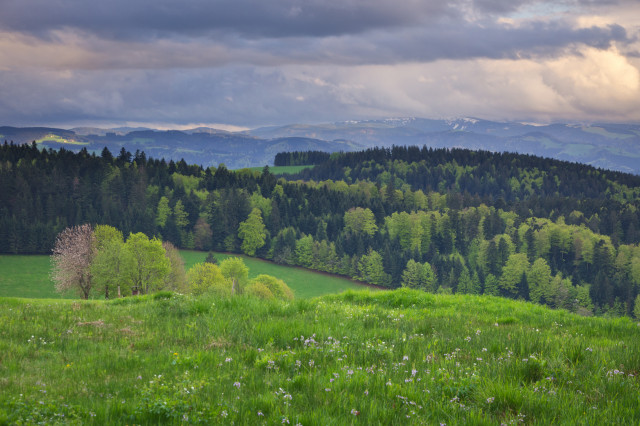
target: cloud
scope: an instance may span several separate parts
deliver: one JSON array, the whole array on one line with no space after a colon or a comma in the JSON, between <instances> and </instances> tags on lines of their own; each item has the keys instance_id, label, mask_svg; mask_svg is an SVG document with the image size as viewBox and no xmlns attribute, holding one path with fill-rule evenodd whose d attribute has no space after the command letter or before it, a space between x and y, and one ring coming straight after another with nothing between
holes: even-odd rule
<instances>
[{"instance_id":1,"label":"cloud","mask_svg":"<svg viewBox=\"0 0 640 426\"><path fill-rule=\"evenodd\" d=\"M112 38L166 37L177 34L197 35L202 34L218 35L230 33L244 37L276 37L323 36L359 33L375 28L385 28L416 24L446 16L457 14L456 1L451 2L410 0L399 2L391 0L231 0L187 0L178 2L171 0L111 0L107 2L80 0L32 0L27 4L18 0L6 0L0 8L0 26L7 29L44 35L52 31L70 27Z\"/></svg>"},{"instance_id":2,"label":"cloud","mask_svg":"<svg viewBox=\"0 0 640 426\"><path fill-rule=\"evenodd\" d=\"M640 43L640 6L636 0L563 0L554 2L539 0L313 0L114 0L101 2L89 0L5 0L0 5L0 116L9 124L29 125L77 122L202 123L225 123L238 126L328 121L404 115L443 117L468 115L491 119L640 121L638 78Z\"/></svg>"}]
</instances>

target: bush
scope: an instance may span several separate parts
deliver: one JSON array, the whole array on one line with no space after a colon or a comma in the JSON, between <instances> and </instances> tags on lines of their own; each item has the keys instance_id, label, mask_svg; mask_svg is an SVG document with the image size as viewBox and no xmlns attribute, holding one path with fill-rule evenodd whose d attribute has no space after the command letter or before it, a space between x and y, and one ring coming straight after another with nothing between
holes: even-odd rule
<instances>
[{"instance_id":1,"label":"bush","mask_svg":"<svg viewBox=\"0 0 640 426\"><path fill-rule=\"evenodd\" d=\"M275 298L281 300L293 300L294 296L292 291L283 280L274 277L269 275L261 274L252 280L247 291L248 293L250 287L252 293L264 298ZM265 290L268 290L272 297L263 297L268 295Z\"/></svg>"},{"instance_id":2,"label":"bush","mask_svg":"<svg viewBox=\"0 0 640 426\"><path fill-rule=\"evenodd\" d=\"M246 294L260 298L270 300L275 298L271 291L266 285L261 282L253 282L246 288Z\"/></svg>"},{"instance_id":3,"label":"bush","mask_svg":"<svg viewBox=\"0 0 640 426\"><path fill-rule=\"evenodd\" d=\"M199 263L195 265L188 271L187 278L188 285L191 292L196 295L207 293L213 293L219 296L231 296L231 287L229 281L224 277L220 268L216 265L209 263Z\"/></svg>"}]
</instances>

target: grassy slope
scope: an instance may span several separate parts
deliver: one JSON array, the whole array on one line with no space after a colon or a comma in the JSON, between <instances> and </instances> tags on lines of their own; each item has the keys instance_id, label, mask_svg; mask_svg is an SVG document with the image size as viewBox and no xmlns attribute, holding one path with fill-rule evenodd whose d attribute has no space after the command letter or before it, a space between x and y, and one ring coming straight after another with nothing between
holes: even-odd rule
<instances>
[{"instance_id":1,"label":"grassy slope","mask_svg":"<svg viewBox=\"0 0 640 426\"><path fill-rule=\"evenodd\" d=\"M23 256L9 255L0 255L0 297L57 298L62 297L55 292L53 284L49 277L50 267L49 257L42 255ZM294 291L296 297L301 298L313 297L331 293L336 293L349 289L363 288L363 286L345 278L317 273L300 268L278 265L258 259L241 256L249 268L251 278L261 274L273 275L284 280ZM206 258L207 253L194 251L180 251L187 269ZM230 256L226 254L215 254L219 261Z\"/></svg>"},{"instance_id":2,"label":"grassy slope","mask_svg":"<svg viewBox=\"0 0 640 426\"><path fill-rule=\"evenodd\" d=\"M250 278L254 277L260 274L266 274L275 276L285 281L294 292L296 298L307 298L319 296L332 293L338 293L345 290L351 289L355 290L364 288L364 286L346 278L311 271L303 268L280 265L259 259L235 254L216 253L215 257L220 261L228 257L241 257L249 269L250 274ZM195 263L204 261L206 257L206 253L202 252L181 250L181 254L185 262L185 268L190 268Z\"/></svg>"},{"instance_id":3,"label":"grassy slope","mask_svg":"<svg viewBox=\"0 0 640 426\"><path fill-rule=\"evenodd\" d=\"M639 424L637 401L639 391L640 345L638 326L627 319L584 318L534 305L490 297L444 296L402 290L394 292L360 292L284 304L237 297L229 300L181 297L145 297L105 301L89 301L0 299L0 383L0 423L74 421L97 424L217 423L222 424L382 424L495 424L502 423L553 424Z\"/></svg>"},{"instance_id":4,"label":"grassy slope","mask_svg":"<svg viewBox=\"0 0 640 426\"><path fill-rule=\"evenodd\" d=\"M48 256L35 255L0 255L0 297L50 298L62 298L55 290L53 283L49 277L50 269L50 262Z\"/></svg>"}]
</instances>

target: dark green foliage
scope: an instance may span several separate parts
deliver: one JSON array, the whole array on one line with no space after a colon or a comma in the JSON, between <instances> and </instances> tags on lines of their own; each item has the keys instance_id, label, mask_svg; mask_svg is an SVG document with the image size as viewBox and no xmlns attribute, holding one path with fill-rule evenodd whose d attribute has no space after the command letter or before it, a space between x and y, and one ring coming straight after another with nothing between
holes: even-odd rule
<instances>
[{"instance_id":1,"label":"dark green foliage","mask_svg":"<svg viewBox=\"0 0 640 426\"><path fill-rule=\"evenodd\" d=\"M35 145L0 145L0 253L48 253L59 230L81 223L110 224L128 234L136 231L167 240L180 247L239 253L246 238L240 238L239 228L252 210L259 209L265 229L264 244L256 250L256 256L331 273L342 274L392 288L399 287L408 261L431 265L434 276L432 291L474 292L500 294L499 282L511 286L505 296L529 300L536 284L530 284L527 269L506 281L502 273L511 255L524 254L530 265L541 258L550 266L552 281L536 299L548 305L588 313L595 307L597 314L631 315L640 287L640 274L631 267L640 260L640 252L631 245L640 242L640 177L525 155L409 147L378 148L356 153L327 154L310 152L280 154L278 162L319 162L316 166L288 179L314 179L306 182L290 181L274 176L270 169L232 171L223 166L205 169L182 162L155 160L138 151L134 155L122 149L115 158L107 149L98 156L86 152L39 150ZM367 211L366 233L352 215Z\"/></svg>"}]
</instances>

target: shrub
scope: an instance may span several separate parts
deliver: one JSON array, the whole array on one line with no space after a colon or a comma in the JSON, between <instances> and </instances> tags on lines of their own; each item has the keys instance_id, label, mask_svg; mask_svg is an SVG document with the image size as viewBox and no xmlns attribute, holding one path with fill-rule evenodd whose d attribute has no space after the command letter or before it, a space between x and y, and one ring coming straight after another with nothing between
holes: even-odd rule
<instances>
[{"instance_id":1,"label":"shrub","mask_svg":"<svg viewBox=\"0 0 640 426\"><path fill-rule=\"evenodd\" d=\"M292 291L283 280L274 277L269 275L263 274L259 275L251 281L250 287L255 287L252 291L256 292L257 291L266 294L264 290L269 290L273 297L282 300L293 300L294 296Z\"/></svg>"}]
</instances>

